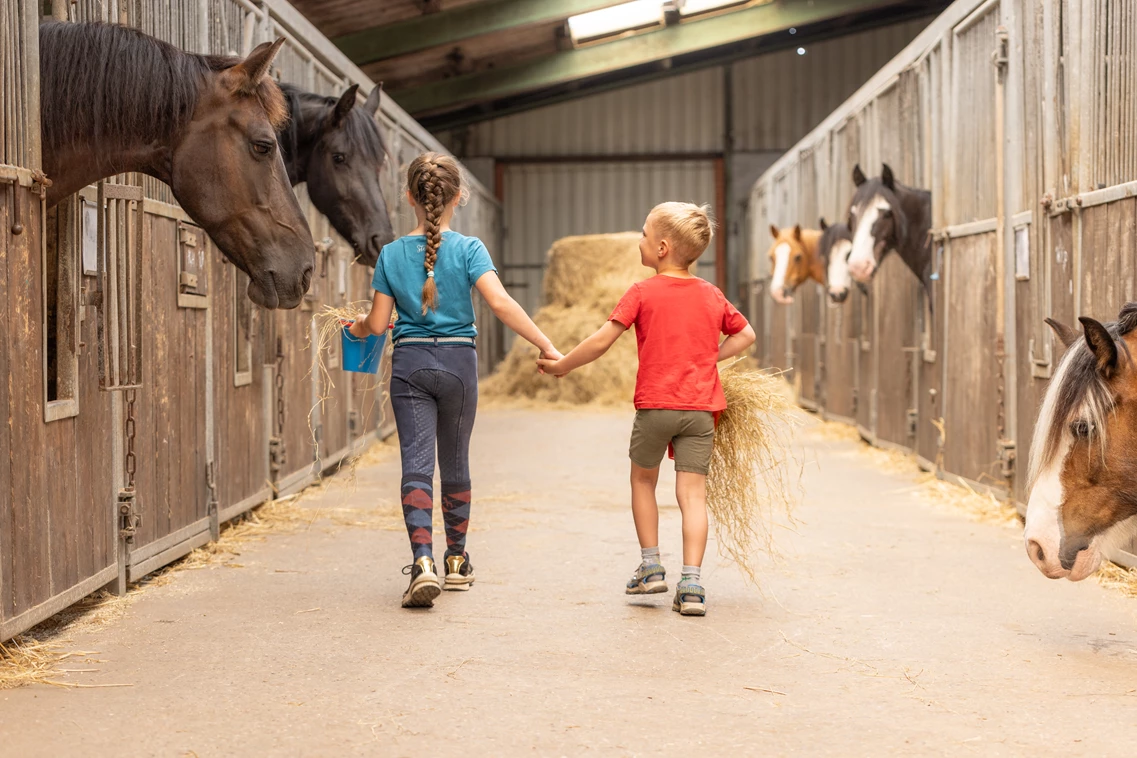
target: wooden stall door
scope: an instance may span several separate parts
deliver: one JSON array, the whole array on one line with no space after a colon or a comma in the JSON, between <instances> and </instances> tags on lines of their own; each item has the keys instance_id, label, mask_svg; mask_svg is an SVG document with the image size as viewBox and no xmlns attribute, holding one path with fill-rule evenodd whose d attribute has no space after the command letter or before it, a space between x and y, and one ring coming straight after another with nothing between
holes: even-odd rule
<instances>
[{"instance_id":1,"label":"wooden stall door","mask_svg":"<svg viewBox=\"0 0 1137 758\"><path fill-rule=\"evenodd\" d=\"M819 287L811 281L804 284L799 288L795 297L794 314L795 323L799 325L795 337L795 385L797 386L799 403L804 407L812 411L819 411L820 403L819 392L820 388L821 368L820 298L824 296Z\"/></svg>"},{"instance_id":2,"label":"wooden stall door","mask_svg":"<svg viewBox=\"0 0 1137 758\"><path fill-rule=\"evenodd\" d=\"M916 385L916 364L919 341L917 306L921 284L897 255L890 255L884 260L876 278L874 294L878 310L877 325L876 360L877 364L875 433L877 442L908 448L915 447L916 409L913 404Z\"/></svg>"},{"instance_id":3,"label":"wooden stall door","mask_svg":"<svg viewBox=\"0 0 1137 758\"><path fill-rule=\"evenodd\" d=\"M143 387L136 392L134 445L137 458L137 512L141 517L130 553L129 579L133 581L210 540L210 495L208 488L206 422L207 393L206 388L206 337L209 297L216 284L208 280L207 237L201 229L172 215L145 214L145 246L149 254L142 281L144 323L143 338Z\"/></svg>"},{"instance_id":4,"label":"wooden stall door","mask_svg":"<svg viewBox=\"0 0 1137 758\"><path fill-rule=\"evenodd\" d=\"M863 293L854 284L846 305L854 310L859 328L857 335L857 377L855 403L856 410L855 417L857 427L862 437L871 442L875 442L875 425L877 394L877 371L875 345L875 331L874 310L877 296L875 290L870 290L868 294Z\"/></svg>"}]
</instances>

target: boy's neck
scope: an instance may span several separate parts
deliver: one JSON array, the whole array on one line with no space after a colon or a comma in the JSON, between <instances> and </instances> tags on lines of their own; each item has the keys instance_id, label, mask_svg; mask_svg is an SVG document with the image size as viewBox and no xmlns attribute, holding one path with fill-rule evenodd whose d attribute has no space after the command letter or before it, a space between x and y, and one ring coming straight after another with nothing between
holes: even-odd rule
<instances>
[{"instance_id":1,"label":"boy's neck","mask_svg":"<svg viewBox=\"0 0 1137 758\"><path fill-rule=\"evenodd\" d=\"M688 268L675 265L662 264L656 270L656 275L680 279L690 279L695 277Z\"/></svg>"}]
</instances>

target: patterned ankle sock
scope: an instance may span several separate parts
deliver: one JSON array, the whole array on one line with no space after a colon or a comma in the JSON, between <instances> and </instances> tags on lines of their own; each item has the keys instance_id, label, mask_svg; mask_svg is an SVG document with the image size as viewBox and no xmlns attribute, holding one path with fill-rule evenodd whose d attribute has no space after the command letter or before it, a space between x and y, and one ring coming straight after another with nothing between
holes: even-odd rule
<instances>
[{"instance_id":1,"label":"patterned ankle sock","mask_svg":"<svg viewBox=\"0 0 1137 758\"><path fill-rule=\"evenodd\" d=\"M660 551L658 546L655 547L641 548L641 555L642 559L641 566L660 564Z\"/></svg>"},{"instance_id":2,"label":"patterned ankle sock","mask_svg":"<svg viewBox=\"0 0 1137 758\"><path fill-rule=\"evenodd\" d=\"M681 583L686 584L698 584L701 578L701 567L697 566L693 566L683 565L681 572Z\"/></svg>"},{"instance_id":3,"label":"patterned ankle sock","mask_svg":"<svg viewBox=\"0 0 1137 758\"><path fill-rule=\"evenodd\" d=\"M466 539L470 515L471 497L471 486L469 482L443 483L441 500L447 541L446 556L464 555Z\"/></svg>"},{"instance_id":4,"label":"patterned ankle sock","mask_svg":"<svg viewBox=\"0 0 1137 758\"><path fill-rule=\"evenodd\" d=\"M403 515L413 553L413 562L425 556L433 559L432 540L433 491L430 477L423 475L408 475L403 478L401 490Z\"/></svg>"}]
</instances>

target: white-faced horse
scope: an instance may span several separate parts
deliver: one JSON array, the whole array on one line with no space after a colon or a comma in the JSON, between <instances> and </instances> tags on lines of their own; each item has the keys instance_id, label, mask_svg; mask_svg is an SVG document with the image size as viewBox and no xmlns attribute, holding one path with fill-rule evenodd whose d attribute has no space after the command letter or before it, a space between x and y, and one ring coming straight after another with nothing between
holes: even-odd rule
<instances>
[{"instance_id":1,"label":"white-faced horse","mask_svg":"<svg viewBox=\"0 0 1137 758\"><path fill-rule=\"evenodd\" d=\"M826 280L828 295L834 303L843 303L848 296L852 282L848 267L848 259L852 249L852 237L846 224L840 223L828 225L823 217L819 221L822 234L818 247L818 254L826 268Z\"/></svg>"},{"instance_id":2,"label":"white-faced horse","mask_svg":"<svg viewBox=\"0 0 1137 758\"><path fill-rule=\"evenodd\" d=\"M1090 318L1081 318L1083 335L1048 318L1047 322L1067 346L1045 394L1031 443L1029 481L1031 485L1024 536L1028 556L1045 576L1079 581L1094 573L1100 565L1104 545L1122 531L1113 528L1137 513L1137 371L1131 354L1137 346L1137 303L1129 303L1122 309L1117 322L1104 325Z\"/></svg>"},{"instance_id":3,"label":"white-faced horse","mask_svg":"<svg viewBox=\"0 0 1137 758\"><path fill-rule=\"evenodd\" d=\"M895 251L923 284L930 300L932 293L932 250L930 233L932 221L931 195L929 191L906 186L896 180L890 167L884 163L880 177L867 179L857 164L853 171L853 181L857 188L850 206L847 223L852 236L852 248L848 260L848 270L853 279L863 284L870 283L885 255Z\"/></svg>"}]
</instances>

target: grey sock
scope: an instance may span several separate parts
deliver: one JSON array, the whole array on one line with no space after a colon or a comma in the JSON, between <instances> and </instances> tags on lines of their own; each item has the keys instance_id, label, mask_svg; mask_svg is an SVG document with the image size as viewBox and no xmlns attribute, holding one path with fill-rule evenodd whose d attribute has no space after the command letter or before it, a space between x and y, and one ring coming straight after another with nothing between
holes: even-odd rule
<instances>
[{"instance_id":1,"label":"grey sock","mask_svg":"<svg viewBox=\"0 0 1137 758\"><path fill-rule=\"evenodd\" d=\"M698 583L701 577L701 567L697 566L682 565L681 580L689 583Z\"/></svg>"},{"instance_id":2,"label":"grey sock","mask_svg":"<svg viewBox=\"0 0 1137 758\"><path fill-rule=\"evenodd\" d=\"M658 546L655 547L641 548L642 565L660 564L660 551Z\"/></svg>"}]
</instances>

